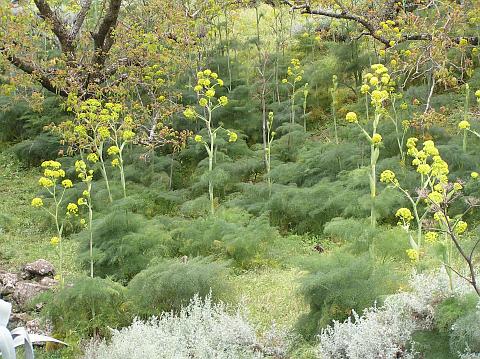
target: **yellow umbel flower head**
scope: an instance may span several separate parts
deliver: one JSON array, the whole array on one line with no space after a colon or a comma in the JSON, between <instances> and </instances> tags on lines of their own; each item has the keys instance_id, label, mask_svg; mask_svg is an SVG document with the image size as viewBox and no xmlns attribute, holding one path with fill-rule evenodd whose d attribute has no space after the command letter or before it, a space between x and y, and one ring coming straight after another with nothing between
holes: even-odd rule
<instances>
[{"instance_id":1,"label":"yellow umbel flower head","mask_svg":"<svg viewBox=\"0 0 480 359\"><path fill-rule=\"evenodd\" d=\"M67 206L67 215L77 215L78 213L78 208L77 204L73 203L69 203Z\"/></svg>"},{"instance_id":2,"label":"yellow umbel flower head","mask_svg":"<svg viewBox=\"0 0 480 359\"><path fill-rule=\"evenodd\" d=\"M439 233L430 231L425 234L425 238L426 242L431 243L435 243L437 241L438 237L438 234Z\"/></svg>"},{"instance_id":3,"label":"yellow umbel flower head","mask_svg":"<svg viewBox=\"0 0 480 359\"><path fill-rule=\"evenodd\" d=\"M372 136L372 143L375 145L377 145L381 143L382 141L382 136L380 134L376 133Z\"/></svg>"},{"instance_id":4,"label":"yellow umbel flower head","mask_svg":"<svg viewBox=\"0 0 480 359\"><path fill-rule=\"evenodd\" d=\"M234 132L229 132L229 142L236 142L238 138L238 135Z\"/></svg>"},{"instance_id":5,"label":"yellow umbel flower head","mask_svg":"<svg viewBox=\"0 0 480 359\"><path fill-rule=\"evenodd\" d=\"M38 197L32 199L31 204L32 206L38 208L43 206L44 204L42 199Z\"/></svg>"},{"instance_id":6,"label":"yellow umbel flower head","mask_svg":"<svg viewBox=\"0 0 480 359\"><path fill-rule=\"evenodd\" d=\"M466 130L470 128L470 123L468 121L464 120L460 122L459 121L458 128L462 130Z\"/></svg>"},{"instance_id":7,"label":"yellow umbel flower head","mask_svg":"<svg viewBox=\"0 0 480 359\"><path fill-rule=\"evenodd\" d=\"M61 183L64 188L72 188L73 186L73 182L71 180L67 179L66 179L61 182L63 183Z\"/></svg>"},{"instance_id":8,"label":"yellow umbel flower head","mask_svg":"<svg viewBox=\"0 0 480 359\"><path fill-rule=\"evenodd\" d=\"M348 112L346 116L346 121L350 123L356 123L358 122L358 118L356 113L354 112Z\"/></svg>"},{"instance_id":9,"label":"yellow umbel flower head","mask_svg":"<svg viewBox=\"0 0 480 359\"><path fill-rule=\"evenodd\" d=\"M390 184L388 183L398 184L398 181L394 172L390 170L386 170L382 172L380 176L380 181L383 183Z\"/></svg>"},{"instance_id":10,"label":"yellow umbel flower head","mask_svg":"<svg viewBox=\"0 0 480 359\"><path fill-rule=\"evenodd\" d=\"M455 233L459 234L463 234L466 230L468 226L468 224L466 222L459 220L454 229Z\"/></svg>"},{"instance_id":11,"label":"yellow umbel flower head","mask_svg":"<svg viewBox=\"0 0 480 359\"><path fill-rule=\"evenodd\" d=\"M404 223L408 223L412 220L414 219L414 218L411 212L408 208L402 208L398 209L395 215L395 216L404 221Z\"/></svg>"},{"instance_id":12,"label":"yellow umbel flower head","mask_svg":"<svg viewBox=\"0 0 480 359\"><path fill-rule=\"evenodd\" d=\"M409 259L413 262L417 262L419 259L419 251L415 249L411 249L411 248L406 250L406 253Z\"/></svg>"}]
</instances>

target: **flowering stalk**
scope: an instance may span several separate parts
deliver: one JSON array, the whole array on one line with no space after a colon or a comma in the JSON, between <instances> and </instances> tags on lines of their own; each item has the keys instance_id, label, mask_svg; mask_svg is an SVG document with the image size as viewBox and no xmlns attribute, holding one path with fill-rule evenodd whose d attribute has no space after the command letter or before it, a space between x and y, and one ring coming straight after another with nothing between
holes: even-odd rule
<instances>
[{"instance_id":1,"label":"flowering stalk","mask_svg":"<svg viewBox=\"0 0 480 359\"><path fill-rule=\"evenodd\" d=\"M123 153L124 149L127 144L132 142L136 134L133 132L134 122L132 117L127 115L120 124L119 118L122 107L120 104L107 103L105 107L111 111L110 115L106 118L109 128L109 137L113 144L107 150L107 154L113 157L111 164L114 168L118 167L119 168L121 184L124 198L127 198Z\"/></svg>"},{"instance_id":2,"label":"flowering stalk","mask_svg":"<svg viewBox=\"0 0 480 359\"><path fill-rule=\"evenodd\" d=\"M417 150L417 143L418 139L410 137L407 141L407 154L414 158L412 162L420 176L420 186L417 190L418 196L415 200L406 189L401 187L394 173L390 170L383 171L379 179L384 183L400 190L412 205L413 215L408 208L402 208L397 211L396 215L400 220L399 224L409 233L411 249L407 250L407 255L414 261L418 261L422 250L422 231L425 218L432 210L428 205L430 203L440 203L443 197L447 193L448 173L449 173L448 164L441 158L438 150L433 141L425 141L421 150ZM410 232L410 221L415 219L417 227L417 235L415 240ZM435 242L436 236L430 232L425 235L426 242ZM422 203L427 205L421 216L419 208ZM461 184L455 184L452 188L456 192L461 188Z\"/></svg>"},{"instance_id":3,"label":"flowering stalk","mask_svg":"<svg viewBox=\"0 0 480 359\"><path fill-rule=\"evenodd\" d=\"M287 78L282 79L282 83L290 86L291 88L290 100L291 110L290 118L291 120L291 124L295 124L295 103L296 87L298 82L302 81L302 75L304 74L304 70L300 66L300 61L297 59L291 59L291 66L288 67L287 72Z\"/></svg>"},{"instance_id":4,"label":"flowering stalk","mask_svg":"<svg viewBox=\"0 0 480 359\"><path fill-rule=\"evenodd\" d=\"M307 131L306 118L307 100L309 92L308 88L308 84L307 82L304 86L304 90L303 93L304 97L303 106L303 113L304 125L304 129L305 133Z\"/></svg>"},{"instance_id":5,"label":"flowering stalk","mask_svg":"<svg viewBox=\"0 0 480 359\"><path fill-rule=\"evenodd\" d=\"M56 236L52 237L50 241L53 246L59 246L60 280L62 287L64 283L63 262L63 232L65 217L60 218L60 208L63 204L63 200L66 189L73 187L72 181L68 179L60 180L65 177L65 171L61 168L61 164L56 161L44 161L41 166L44 170L44 175L39 180L39 185L48 191L52 198L54 203L53 209L47 209L44 205L43 198L37 197L32 199L31 205L36 208L41 208L54 219L55 224ZM76 213L75 209L76 205L72 203L67 205L67 215L78 213L78 206ZM61 183L61 192L57 190L59 180Z\"/></svg>"},{"instance_id":6,"label":"flowering stalk","mask_svg":"<svg viewBox=\"0 0 480 359\"><path fill-rule=\"evenodd\" d=\"M198 114L193 107L188 107L184 112L184 116L188 119L200 119L205 125L209 138L208 142L204 140L202 136L198 134L194 137L195 142L203 144L207 152L209 159L209 164L208 168L209 174L209 183L208 188L212 216L215 210L214 199L214 187L212 177L214 158L216 149L215 144L218 132L223 126L214 127L212 115L214 111L228 104L228 99L225 95L217 99L215 96L216 92L216 87L222 87L224 83L215 72L208 70L201 71L197 74L198 82L194 89L199 98L198 104L205 110L205 115ZM237 139L237 133L226 130L229 136L229 142L235 142Z\"/></svg>"},{"instance_id":7,"label":"flowering stalk","mask_svg":"<svg viewBox=\"0 0 480 359\"><path fill-rule=\"evenodd\" d=\"M382 64L375 64L371 66L372 72L365 74L365 83L361 88L361 92L367 96L370 95L371 103L375 109L375 115L372 124L372 131L370 135L358 121L356 113L352 112L347 113L346 120L351 123L356 123L370 143L370 172L369 176L370 184L370 197L371 201L370 214L370 220L372 227L376 227L375 201L377 194L377 172L376 170L378 158L380 154L380 149L379 147L382 142L382 137L377 131L380 120L385 113L384 102L388 99L391 92L393 83L388 73L388 69ZM370 85L374 88L370 94Z\"/></svg>"},{"instance_id":8,"label":"flowering stalk","mask_svg":"<svg viewBox=\"0 0 480 359\"><path fill-rule=\"evenodd\" d=\"M389 98L389 93L391 82L390 75L388 74L388 70L383 64L376 64L371 66L373 73L368 73L365 78L375 89L370 93L371 103L375 108L375 115L372 124L372 133L370 134L366 131L364 127L360 124L356 113L352 112L347 113L346 118L347 122L357 124L357 125L365 135L365 136L370 143L370 172L369 177L371 204L371 213L370 215L372 228L376 226L375 200L376 198L376 186L377 182L376 173L376 166L379 156L379 147L382 141L382 136L377 131L380 119L384 115L385 111L382 104ZM365 93L369 93L370 85L364 84L361 90Z\"/></svg>"},{"instance_id":9,"label":"flowering stalk","mask_svg":"<svg viewBox=\"0 0 480 359\"><path fill-rule=\"evenodd\" d=\"M467 92L465 101L464 118L458 125L458 128L463 131L463 150L465 154L467 150L467 133L469 132L480 138L480 134L476 131L471 129L471 126L469 120L468 122L469 116L469 97L470 89L469 91L469 86L467 83L466 88L466 92ZM476 98L478 103L480 104L480 90L475 91L475 96Z\"/></svg>"},{"instance_id":10,"label":"flowering stalk","mask_svg":"<svg viewBox=\"0 0 480 359\"><path fill-rule=\"evenodd\" d=\"M76 108L76 117L75 122L71 121L66 121L58 126L58 130L64 139L63 141L69 143L72 148L78 149L82 152L89 152L96 153L99 159L101 174L104 179L110 202L113 201L110 184L104 159L104 151L105 143L111 140L110 128L117 129L120 115L119 115L123 108L122 105L109 102L105 104L96 99L89 99L84 102L79 104L76 100L74 104Z\"/></svg>"},{"instance_id":11,"label":"flowering stalk","mask_svg":"<svg viewBox=\"0 0 480 359\"><path fill-rule=\"evenodd\" d=\"M399 121L396 106L396 102L397 98L399 99L403 98L403 94L399 93L400 94L394 94L393 91L390 95L391 101L391 105L394 116L392 116L387 113L386 114L390 120L391 120L395 127L395 129L397 144L402 163L405 163L406 157L405 152L403 148L405 140L405 137L410 126L410 122L407 120L403 120L400 125ZM401 111L409 109L407 103L403 102L400 106ZM400 133L400 126L403 129Z\"/></svg>"},{"instance_id":12,"label":"flowering stalk","mask_svg":"<svg viewBox=\"0 0 480 359\"><path fill-rule=\"evenodd\" d=\"M338 139L337 124L337 118L336 114L337 98L338 78L336 75L333 75L332 80L333 87L330 89L332 100L331 105L332 115L334 123L334 127L335 143L337 144L339 143Z\"/></svg>"},{"instance_id":13,"label":"flowering stalk","mask_svg":"<svg viewBox=\"0 0 480 359\"><path fill-rule=\"evenodd\" d=\"M269 112L268 116L267 127L267 137L266 158L267 182L268 182L269 190L269 196L271 196L272 186L272 181L270 176L271 166L271 147L276 133L273 130L274 113L273 112Z\"/></svg>"},{"instance_id":14,"label":"flowering stalk","mask_svg":"<svg viewBox=\"0 0 480 359\"><path fill-rule=\"evenodd\" d=\"M448 209L452 207L452 203L462 197L461 192L463 187L459 182L451 183L447 182L444 186L445 190L441 195L434 198L429 196L428 200L434 214L433 217L438 227L433 229L438 233L444 233L446 239L450 240L449 246L450 252L446 258L449 262L444 263L449 272L450 277L452 271L468 282L480 297L480 285L477 280L476 259L475 257L476 251L480 244L480 238L476 239L473 244L468 250L461 244L461 240L469 225L463 219L464 215L472 209L479 206L478 199L470 198L463 198L469 207L461 214L452 219L448 214ZM469 275L465 275L452 267L451 262L451 257L452 247L454 247L467 266ZM474 180L478 178L478 172L472 172L471 176Z\"/></svg>"},{"instance_id":15,"label":"flowering stalk","mask_svg":"<svg viewBox=\"0 0 480 359\"><path fill-rule=\"evenodd\" d=\"M88 170L86 163L82 160L80 160L75 162L75 169L79 177L85 185L85 189L82 193L82 197L79 198L77 202L79 206L86 206L88 210L88 227L90 239L89 243L90 275L92 279L94 275L93 242L93 215L92 194L92 190L93 170ZM94 163L98 162L98 156L94 153L90 153L87 157L87 161ZM82 218L81 222L84 226L86 221Z\"/></svg>"}]
</instances>

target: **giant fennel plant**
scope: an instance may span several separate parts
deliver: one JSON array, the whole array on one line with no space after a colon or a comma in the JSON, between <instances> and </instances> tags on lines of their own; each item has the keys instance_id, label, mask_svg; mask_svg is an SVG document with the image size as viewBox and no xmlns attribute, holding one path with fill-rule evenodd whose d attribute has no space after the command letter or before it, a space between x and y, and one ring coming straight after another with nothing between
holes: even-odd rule
<instances>
[{"instance_id":1,"label":"giant fennel plant","mask_svg":"<svg viewBox=\"0 0 480 359\"><path fill-rule=\"evenodd\" d=\"M65 173L60 162L49 160L42 163L42 167L44 171L38 182L40 186L46 190L50 196L52 203L46 206L42 197L36 197L32 199L31 204L33 207L42 209L54 220L56 235L52 237L50 241L52 245L59 247L60 275L60 281L63 285L64 281L63 270L63 247L62 243L63 238L64 224L68 216L74 216L78 215L78 205L75 203L68 203L66 207L66 213L62 210L65 203L64 196L67 189L73 187L73 182L69 179L64 179Z\"/></svg>"},{"instance_id":2,"label":"giant fennel plant","mask_svg":"<svg viewBox=\"0 0 480 359\"><path fill-rule=\"evenodd\" d=\"M367 123L360 123L357 114L354 112L347 113L346 118L347 122L356 124L361 130L370 144L370 172L369 177L371 204L371 224L373 228L376 225L375 200L377 193L377 181L376 166L378 161L380 150L380 145L383 140L377 129L381 118L385 115L386 111L383 104L388 100L392 91L392 81L387 68L382 64L375 64L371 66L371 71L365 75L365 79L366 83L362 86L362 92L370 96L371 102L375 109L373 121L369 125L368 107L368 103L366 104L367 108ZM370 134L367 130L367 126L371 126Z\"/></svg>"},{"instance_id":3,"label":"giant fennel plant","mask_svg":"<svg viewBox=\"0 0 480 359\"><path fill-rule=\"evenodd\" d=\"M197 73L198 82L194 89L198 97L198 105L204 109L203 114L198 113L193 107L187 107L184 113L185 118L193 120L197 119L201 120L204 124L208 134L208 139L206 140L199 134L195 135L194 140L204 146L208 155L209 186L208 187L211 211L213 215L215 210L214 199L214 186L212 176L216 146L217 135L223 128L221 125L215 126L212 115L214 111L228 104L228 99L225 95L218 98L215 97L218 86L223 88L224 82L218 76L218 74L208 69ZM237 139L237 133L226 130L229 142L235 142Z\"/></svg>"}]
</instances>

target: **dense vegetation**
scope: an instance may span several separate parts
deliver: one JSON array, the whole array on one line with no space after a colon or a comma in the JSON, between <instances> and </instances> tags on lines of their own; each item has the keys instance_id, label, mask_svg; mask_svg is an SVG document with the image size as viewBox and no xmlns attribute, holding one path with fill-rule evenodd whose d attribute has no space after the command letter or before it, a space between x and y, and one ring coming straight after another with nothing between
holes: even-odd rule
<instances>
[{"instance_id":1,"label":"dense vegetation","mask_svg":"<svg viewBox=\"0 0 480 359\"><path fill-rule=\"evenodd\" d=\"M56 285L30 302L30 309L52 328L52 335L70 346L37 348L36 355L43 358L406 358L480 358L479 254L480 140L480 4L476 1L200 1L44 0L0 2L0 270L8 270L41 257L53 262L57 270Z\"/></svg>"}]
</instances>

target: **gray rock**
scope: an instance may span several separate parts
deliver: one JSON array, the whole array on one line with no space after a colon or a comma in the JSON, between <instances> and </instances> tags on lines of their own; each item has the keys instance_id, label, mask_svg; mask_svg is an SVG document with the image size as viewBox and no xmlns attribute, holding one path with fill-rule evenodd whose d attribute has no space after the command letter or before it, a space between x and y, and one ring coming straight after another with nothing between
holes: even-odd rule
<instances>
[{"instance_id":1,"label":"gray rock","mask_svg":"<svg viewBox=\"0 0 480 359\"><path fill-rule=\"evenodd\" d=\"M12 298L20 309L25 309L27 305L30 301L32 299L39 294L48 290L49 288L48 286L44 285L34 282L18 282L12 295Z\"/></svg>"},{"instance_id":2,"label":"gray rock","mask_svg":"<svg viewBox=\"0 0 480 359\"><path fill-rule=\"evenodd\" d=\"M22 269L22 277L25 279L30 279L48 277L53 277L55 274L55 269L53 265L49 262L43 259L39 259L31 263L26 264Z\"/></svg>"},{"instance_id":3,"label":"gray rock","mask_svg":"<svg viewBox=\"0 0 480 359\"><path fill-rule=\"evenodd\" d=\"M39 284L50 287L56 286L58 283L58 281L50 277L43 277L39 282Z\"/></svg>"},{"instance_id":4,"label":"gray rock","mask_svg":"<svg viewBox=\"0 0 480 359\"><path fill-rule=\"evenodd\" d=\"M13 293L15 289L15 287L19 280L17 275L12 273L6 272L0 272L0 295L5 296Z\"/></svg>"}]
</instances>

